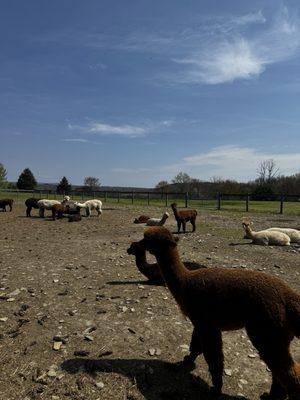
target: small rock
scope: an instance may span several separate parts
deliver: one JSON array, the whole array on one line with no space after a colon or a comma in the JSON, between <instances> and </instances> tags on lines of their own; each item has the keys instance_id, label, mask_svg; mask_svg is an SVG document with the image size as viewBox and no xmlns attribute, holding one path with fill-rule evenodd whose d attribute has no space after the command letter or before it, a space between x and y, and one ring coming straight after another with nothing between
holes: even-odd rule
<instances>
[{"instance_id":1,"label":"small rock","mask_svg":"<svg viewBox=\"0 0 300 400\"><path fill-rule=\"evenodd\" d=\"M102 382L96 382L95 386L99 389L103 389L104 387L104 383Z\"/></svg>"},{"instance_id":2,"label":"small rock","mask_svg":"<svg viewBox=\"0 0 300 400\"><path fill-rule=\"evenodd\" d=\"M6 322L8 319L8 317L1 317L0 320L0 322Z\"/></svg>"},{"instance_id":3,"label":"small rock","mask_svg":"<svg viewBox=\"0 0 300 400\"><path fill-rule=\"evenodd\" d=\"M92 341L95 339L90 335L85 335L84 338L84 340L88 341Z\"/></svg>"},{"instance_id":4,"label":"small rock","mask_svg":"<svg viewBox=\"0 0 300 400\"><path fill-rule=\"evenodd\" d=\"M256 354L248 354L248 357L251 358L256 358Z\"/></svg>"},{"instance_id":5,"label":"small rock","mask_svg":"<svg viewBox=\"0 0 300 400\"><path fill-rule=\"evenodd\" d=\"M232 376L232 370L230 369L224 369L225 375L230 376Z\"/></svg>"},{"instance_id":6,"label":"small rock","mask_svg":"<svg viewBox=\"0 0 300 400\"><path fill-rule=\"evenodd\" d=\"M47 376L50 377L56 377L57 376L57 372L53 369L51 369L47 372Z\"/></svg>"},{"instance_id":7,"label":"small rock","mask_svg":"<svg viewBox=\"0 0 300 400\"><path fill-rule=\"evenodd\" d=\"M13 297L18 295L22 292L18 289L15 290L7 295L10 297Z\"/></svg>"},{"instance_id":8,"label":"small rock","mask_svg":"<svg viewBox=\"0 0 300 400\"><path fill-rule=\"evenodd\" d=\"M150 355L150 356L154 356L155 354L155 349L151 348L148 350L148 351Z\"/></svg>"},{"instance_id":9,"label":"small rock","mask_svg":"<svg viewBox=\"0 0 300 400\"><path fill-rule=\"evenodd\" d=\"M61 347L63 343L60 341L55 341L53 344L53 350L57 351L60 350Z\"/></svg>"}]
</instances>

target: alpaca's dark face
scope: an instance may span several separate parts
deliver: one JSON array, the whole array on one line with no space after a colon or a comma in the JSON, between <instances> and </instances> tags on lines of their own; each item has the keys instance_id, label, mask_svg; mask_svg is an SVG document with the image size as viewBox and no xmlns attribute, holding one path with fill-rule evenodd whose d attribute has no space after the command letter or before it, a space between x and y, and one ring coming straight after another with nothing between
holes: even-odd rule
<instances>
[{"instance_id":1,"label":"alpaca's dark face","mask_svg":"<svg viewBox=\"0 0 300 400\"><path fill-rule=\"evenodd\" d=\"M140 253L144 253L145 251L139 244L139 242L133 242L127 250L127 253L131 255L136 255Z\"/></svg>"},{"instance_id":2,"label":"alpaca's dark face","mask_svg":"<svg viewBox=\"0 0 300 400\"><path fill-rule=\"evenodd\" d=\"M157 255L170 249L176 247L177 241L168 229L163 227L152 227L147 230L144 234L144 238L139 243L144 249L149 251L152 254Z\"/></svg>"}]
</instances>

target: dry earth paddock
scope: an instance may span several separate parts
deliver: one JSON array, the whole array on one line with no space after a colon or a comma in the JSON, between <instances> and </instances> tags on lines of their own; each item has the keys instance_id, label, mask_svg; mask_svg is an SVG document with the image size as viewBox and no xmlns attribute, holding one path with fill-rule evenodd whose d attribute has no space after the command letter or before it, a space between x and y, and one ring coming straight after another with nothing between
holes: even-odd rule
<instances>
[{"instance_id":1,"label":"dry earth paddock","mask_svg":"<svg viewBox=\"0 0 300 400\"><path fill-rule=\"evenodd\" d=\"M135 267L134 259L125 252L130 242L141 238L145 227L132 224L133 219L146 210L135 206L105 208L101 217L84 218L79 223L68 223L66 219L54 221L47 219L37 218L37 210L33 210L34 218L25 218L25 206L17 205L11 213L0 212L0 308L0 400L27 399L74 399L147 400L211 399L208 391L210 383L207 367L201 356L197 361L197 368L191 372L174 367L174 363L181 360L187 352L192 330L191 323L184 318L166 288L148 285L144 278ZM249 240L242 240L241 215L198 210L197 231L191 235L191 225L187 224L189 233L180 235L179 249L183 260L196 261L207 266L223 266L227 268L245 268L265 271L279 276L300 291L300 249L296 247L265 247L248 245ZM270 375L250 343L245 331L223 333L225 361L224 399L231 400L241 396L246 399L258 399L260 394L270 388ZM255 229L277 225L300 228L300 216L252 215ZM294 340L292 353L300 360L300 341ZM162 210L149 206L147 213L160 218ZM172 214L165 225L175 232L176 222Z\"/></svg>"}]
</instances>

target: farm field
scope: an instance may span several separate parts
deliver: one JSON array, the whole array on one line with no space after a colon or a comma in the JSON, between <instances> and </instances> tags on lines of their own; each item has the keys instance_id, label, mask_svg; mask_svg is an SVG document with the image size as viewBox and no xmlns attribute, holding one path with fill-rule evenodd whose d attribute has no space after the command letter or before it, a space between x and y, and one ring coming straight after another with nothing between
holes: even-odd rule
<instances>
[{"instance_id":1,"label":"farm field","mask_svg":"<svg viewBox=\"0 0 300 400\"><path fill-rule=\"evenodd\" d=\"M186 356L193 326L182 315L166 287L150 285L136 268L134 258L125 252L131 242L143 238L144 225L133 225L132 220L140 214L149 214L154 217L161 217L163 207L122 204L115 202L104 203L102 217L83 218L79 223L68 223L67 219L53 221L49 218L39 219L37 210L32 211L33 218L25 218L25 208L19 201L12 212L0 212L0 400L38 399L55 400L142 400L185 400L212 399L208 391L211 384L207 366L202 357L198 357L196 370L189 372L173 365ZM242 217L252 218L256 230L272 226L287 226L300 229L300 215L295 212L285 215L257 212L219 211L198 207L197 232L190 234L191 226L187 224L189 232L180 236L179 249L183 260L196 261L208 267L243 268L262 271L279 276L295 289L300 291L300 247L266 247L249 245L250 240L243 240ZM223 333L225 361L224 399L233 400L237 398L255 400L270 387L270 374L249 341L244 330ZM300 341L294 340L292 348L293 354L300 362ZM174 231L176 223L169 206L170 215L165 226Z\"/></svg>"}]
</instances>

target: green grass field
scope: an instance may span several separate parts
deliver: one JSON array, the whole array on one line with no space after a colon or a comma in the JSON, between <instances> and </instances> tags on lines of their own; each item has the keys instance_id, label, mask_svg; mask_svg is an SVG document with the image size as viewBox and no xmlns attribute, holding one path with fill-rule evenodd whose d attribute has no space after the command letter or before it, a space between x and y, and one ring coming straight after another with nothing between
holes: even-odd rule
<instances>
[{"instance_id":1,"label":"green grass field","mask_svg":"<svg viewBox=\"0 0 300 400\"><path fill-rule=\"evenodd\" d=\"M111 194L108 194L106 199L104 193L100 196L95 196L102 200L104 204L113 205L113 204L126 205L134 204L136 206L148 206L148 195L136 194L133 200L130 194L119 193L121 195L115 194L113 198ZM21 203L30 197L55 199L60 200L63 196L61 195L42 193L43 194L26 192L0 192L0 199L7 198L13 198L16 202ZM280 201L249 201L249 212L258 213L270 213L279 214L280 208ZM166 205L166 199L159 194L151 194L149 198L149 204L152 206L165 207L175 201L179 207L185 207L185 201L184 197L176 199L170 198L168 199L168 203ZM242 200L222 200L221 205L221 211L240 212L246 212L246 202ZM217 204L216 200L198 200L188 200L188 207L193 207L198 209L217 210ZM284 202L283 210L283 214L288 215L300 215L300 201L298 202ZM72 200L85 201L95 197L85 194L83 195L72 195Z\"/></svg>"}]
</instances>

